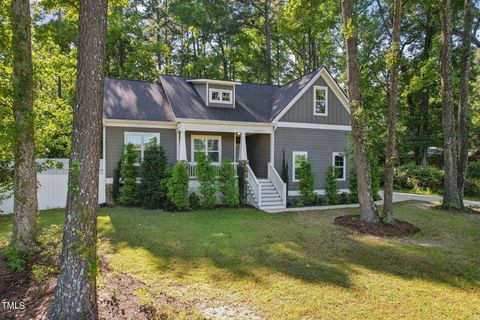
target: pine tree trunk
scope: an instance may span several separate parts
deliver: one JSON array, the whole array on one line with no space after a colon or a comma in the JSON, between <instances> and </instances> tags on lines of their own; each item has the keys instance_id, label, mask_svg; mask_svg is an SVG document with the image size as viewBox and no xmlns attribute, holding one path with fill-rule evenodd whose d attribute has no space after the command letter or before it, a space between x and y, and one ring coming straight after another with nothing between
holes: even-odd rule
<instances>
[{"instance_id":1,"label":"pine tree trunk","mask_svg":"<svg viewBox=\"0 0 480 320\"><path fill-rule=\"evenodd\" d=\"M395 223L393 211L393 191L394 169L397 157L396 152L396 115L398 87L398 73L400 38L400 30L401 8L402 5L401 0L395 0L391 50L391 66L390 87L388 107L388 133L385 166L384 191L384 208L385 222L389 224L393 224Z\"/></svg>"},{"instance_id":2,"label":"pine tree trunk","mask_svg":"<svg viewBox=\"0 0 480 320\"><path fill-rule=\"evenodd\" d=\"M443 206L447 207L458 208L463 207L460 201L458 190L457 171L457 149L452 91L452 17L451 4L451 0L441 0L441 12L440 16L441 24L441 43L442 47L441 54L441 82L442 104L442 121L444 141L444 164L445 172L444 185Z\"/></svg>"},{"instance_id":3,"label":"pine tree trunk","mask_svg":"<svg viewBox=\"0 0 480 320\"><path fill-rule=\"evenodd\" d=\"M77 104L74 108L74 120L72 137L66 214L64 228L62 259L53 305L49 313L49 319L97 319L98 315L96 291L97 261L96 247L97 243L96 224L96 215L98 207L98 191L100 147L102 124L103 85L104 77L107 0L80 0L79 29L76 95Z\"/></svg>"},{"instance_id":4,"label":"pine tree trunk","mask_svg":"<svg viewBox=\"0 0 480 320\"><path fill-rule=\"evenodd\" d=\"M458 153L458 191L460 200L460 204L463 204L464 191L468 157L468 131L469 127L468 108L469 84L470 73L471 55L470 49L471 43L471 34L472 24L471 7L472 5L470 0L464 0L464 29L462 37L461 57L462 65L461 63L460 96L458 111Z\"/></svg>"},{"instance_id":5,"label":"pine tree trunk","mask_svg":"<svg viewBox=\"0 0 480 320\"><path fill-rule=\"evenodd\" d=\"M34 119L33 106L33 74L31 44L31 27L30 4L28 0L12 0L11 5L12 42L13 60L13 109L15 124L15 165L14 188L14 219L12 239L11 244L19 250L27 252L33 248L35 239L36 216L38 208L37 195L37 180L35 166Z\"/></svg>"},{"instance_id":6,"label":"pine tree trunk","mask_svg":"<svg viewBox=\"0 0 480 320\"><path fill-rule=\"evenodd\" d=\"M357 174L358 196L361 214L361 220L368 223L379 223L379 218L378 211L372 196L370 166L368 160L364 138L364 131L363 116L364 110L360 93L359 72L355 28L352 15L352 7L351 0L341 0L343 20L347 53L348 88L349 102L351 113L352 139L356 170Z\"/></svg>"}]
</instances>

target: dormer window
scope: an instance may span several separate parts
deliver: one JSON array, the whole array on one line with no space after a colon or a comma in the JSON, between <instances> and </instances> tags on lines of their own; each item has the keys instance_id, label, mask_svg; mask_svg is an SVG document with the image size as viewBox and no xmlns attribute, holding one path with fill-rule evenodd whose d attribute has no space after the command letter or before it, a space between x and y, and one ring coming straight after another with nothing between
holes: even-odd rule
<instances>
[{"instance_id":1,"label":"dormer window","mask_svg":"<svg viewBox=\"0 0 480 320\"><path fill-rule=\"evenodd\" d=\"M314 107L313 113L314 115L319 116L327 116L328 114L328 88L323 86L314 86L313 109Z\"/></svg>"},{"instance_id":2,"label":"dormer window","mask_svg":"<svg viewBox=\"0 0 480 320\"><path fill-rule=\"evenodd\" d=\"M232 90L210 88L209 91L209 103L230 104L232 104Z\"/></svg>"}]
</instances>

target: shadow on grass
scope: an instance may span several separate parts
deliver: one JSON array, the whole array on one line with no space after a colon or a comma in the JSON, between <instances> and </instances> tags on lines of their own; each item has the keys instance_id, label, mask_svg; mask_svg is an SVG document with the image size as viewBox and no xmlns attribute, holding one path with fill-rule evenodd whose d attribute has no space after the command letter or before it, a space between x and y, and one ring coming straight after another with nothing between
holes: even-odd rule
<instances>
[{"instance_id":1,"label":"shadow on grass","mask_svg":"<svg viewBox=\"0 0 480 320\"><path fill-rule=\"evenodd\" d=\"M358 236L331 224L336 212L319 214L305 213L294 213L273 215L247 209L231 210L217 210L187 213L158 213L149 211L126 209L108 211L114 231L113 237L127 246L146 250L158 260L157 267L160 273L176 268L175 272L182 273L194 272L205 260L214 267L209 273L212 278L218 277L217 270L221 270L239 278L249 278L260 283L265 279L258 275L258 270L267 270L310 283L322 283L347 288L353 287L349 277L355 272L354 267L360 267L409 279L417 278L446 284L457 287L479 287L480 275L473 265L464 263L448 256L448 251L441 248L427 248L410 244L378 241L366 241L362 236ZM306 215L309 221L303 221Z\"/></svg>"}]
</instances>

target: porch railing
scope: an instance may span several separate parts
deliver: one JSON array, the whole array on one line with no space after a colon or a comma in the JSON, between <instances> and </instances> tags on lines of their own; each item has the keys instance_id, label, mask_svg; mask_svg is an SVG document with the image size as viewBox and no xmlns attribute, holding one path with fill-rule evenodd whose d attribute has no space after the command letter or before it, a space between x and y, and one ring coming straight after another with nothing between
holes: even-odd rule
<instances>
[{"instance_id":1,"label":"porch railing","mask_svg":"<svg viewBox=\"0 0 480 320\"><path fill-rule=\"evenodd\" d=\"M282 203L285 207L286 206L287 194L287 189L286 184L281 178L277 171L275 169L273 165L269 161L268 166L268 177L282 198Z\"/></svg>"},{"instance_id":2,"label":"porch railing","mask_svg":"<svg viewBox=\"0 0 480 320\"><path fill-rule=\"evenodd\" d=\"M260 207L261 205L261 188L260 184L253 171L249 165L247 165L247 180L248 188L249 188L251 192L251 196L252 196L249 202L251 202L250 204L256 207Z\"/></svg>"},{"instance_id":3,"label":"porch railing","mask_svg":"<svg viewBox=\"0 0 480 320\"><path fill-rule=\"evenodd\" d=\"M190 179L195 179L196 177L196 173L197 163L191 162L189 162L188 165L189 175ZM215 171L216 176L220 175L219 174L219 171L221 164L222 163L212 163L213 166ZM238 163L236 162L232 162L232 164L234 168L235 176L237 176L237 167Z\"/></svg>"}]
</instances>

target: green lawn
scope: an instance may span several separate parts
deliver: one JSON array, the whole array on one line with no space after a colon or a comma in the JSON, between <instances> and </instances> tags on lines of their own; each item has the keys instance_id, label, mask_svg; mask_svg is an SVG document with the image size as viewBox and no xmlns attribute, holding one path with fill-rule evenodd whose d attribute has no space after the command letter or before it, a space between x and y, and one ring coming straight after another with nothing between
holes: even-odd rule
<instances>
[{"instance_id":1,"label":"green lawn","mask_svg":"<svg viewBox=\"0 0 480 320\"><path fill-rule=\"evenodd\" d=\"M354 213L357 209L270 214L248 209L203 211L187 213L165 213L137 209L101 208L99 219L99 236L110 238L114 250L109 259L114 270L128 273L162 291L203 308L223 306L232 309L247 310L264 318L275 319L317 319L322 318L391 319L406 318L471 319L480 317L480 215L457 215L427 208L423 203L400 203L395 205L397 217L417 225L424 232L406 238L394 239L382 239L352 233L332 224L334 217L347 213ZM47 211L40 214L40 226L62 222L63 211ZM11 227L11 217L0 217L0 243L7 241Z\"/></svg>"}]
</instances>

